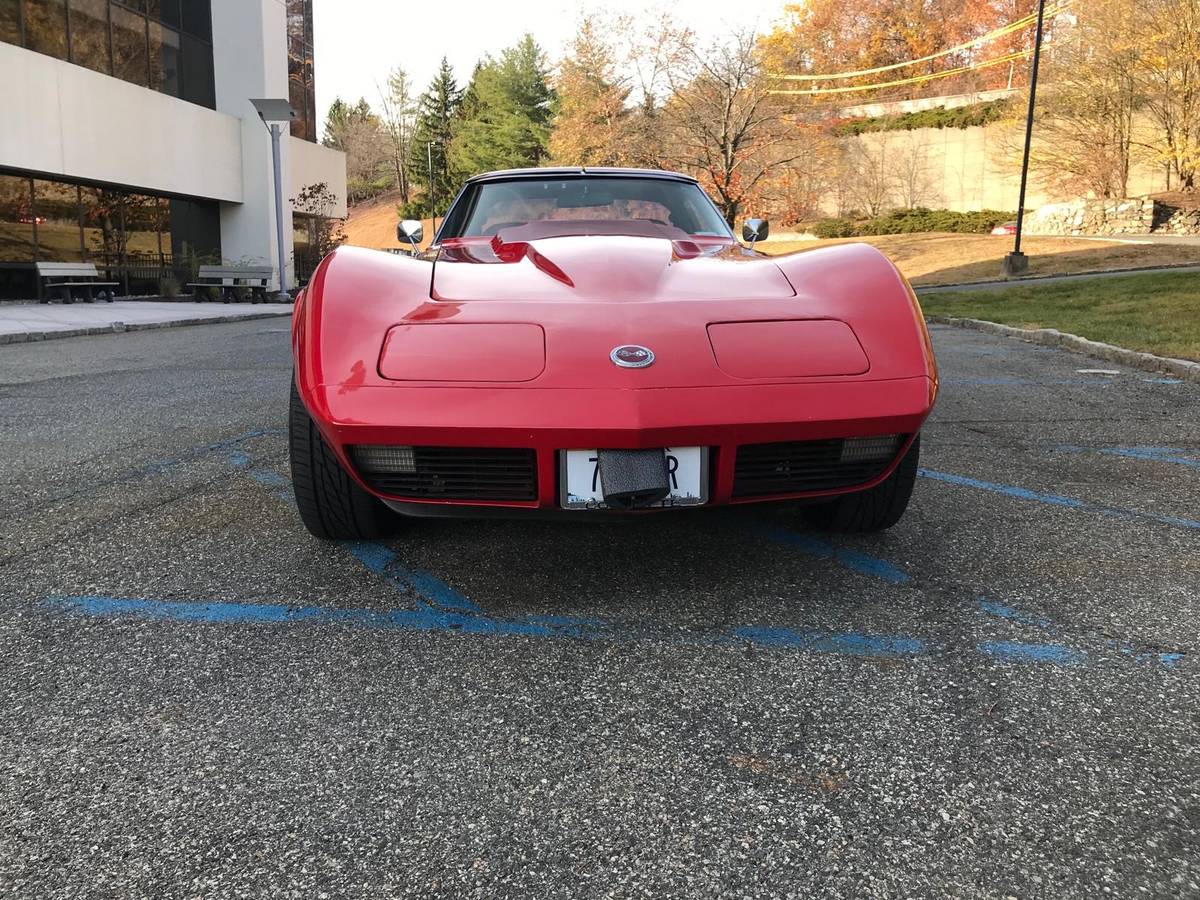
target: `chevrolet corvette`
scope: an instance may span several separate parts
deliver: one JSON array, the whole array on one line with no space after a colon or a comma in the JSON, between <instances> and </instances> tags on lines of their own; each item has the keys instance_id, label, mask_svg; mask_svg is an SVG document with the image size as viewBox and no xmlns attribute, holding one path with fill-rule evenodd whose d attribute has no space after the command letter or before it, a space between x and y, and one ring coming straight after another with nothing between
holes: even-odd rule
<instances>
[{"instance_id":1,"label":"chevrolet corvette","mask_svg":"<svg viewBox=\"0 0 1200 900\"><path fill-rule=\"evenodd\" d=\"M762 219L746 222L741 243L695 178L668 172L625 169L544 168L488 173L465 182L428 249L420 252L421 223L405 220L397 232L414 247L408 255L342 247L323 260L295 305L292 330L294 372L289 419L291 473L299 515L310 533L331 540L386 534L402 515L554 515L574 518L657 514L739 504L788 501L816 528L875 532L901 519L915 486L922 426L935 403L939 376L916 294L891 262L869 245L845 244L769 257L753 248L770 230Z\"/></svg>"}]
</instances>

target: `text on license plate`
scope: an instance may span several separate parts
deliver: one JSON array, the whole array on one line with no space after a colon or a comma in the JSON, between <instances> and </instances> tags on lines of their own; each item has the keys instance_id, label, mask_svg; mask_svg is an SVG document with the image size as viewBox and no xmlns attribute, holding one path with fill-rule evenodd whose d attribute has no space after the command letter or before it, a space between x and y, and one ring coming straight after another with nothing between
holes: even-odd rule
<instances>
[{"instance_id":1,"label":"text on license plate","mask_svg":"<svg viewBox=\"0 0 1200 900\"><path fill-rule=\"evenodd\" d=\"M702 447L665 448L670 491L667 497L652 506L661 508L696 506L707 502L707 447ZM562 450L561 476L562 480L562 507L570 509L607 509L599 469L597 450Z\"/></svg>"}]
</instances>

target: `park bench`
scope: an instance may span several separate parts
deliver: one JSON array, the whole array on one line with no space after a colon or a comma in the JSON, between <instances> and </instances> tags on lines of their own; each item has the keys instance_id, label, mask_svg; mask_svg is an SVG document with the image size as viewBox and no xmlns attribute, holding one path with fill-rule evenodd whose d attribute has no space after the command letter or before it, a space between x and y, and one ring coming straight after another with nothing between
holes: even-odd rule
<instances>
[{"instance_id":1,"label":"park bench","mask_svg":"<svg viewBox=\"0 0 1200 900\"><path fill-rule=\"evenodd\" d=\"M112 302L118 282L99 281L100 276L94 264L85 263L37 262L36 266L37 276L42 282L43 287L41 303L48 303L56 297L66 304L74 302L76 292L81 294L83 299L90 303L98 299ZM102 288L98 296L94 294L95 288Z\"/></svg>"},{"instance_id":2,"label":"park bench","mask_svg":"<svg viewBox=\"0 0 1200 900\"><path fill-rule=\"evenodd\" d=\"M239 288L250 288L253 302L267 302L266 290L275 270L271 267L231 266L205 266L198 267L197 281L186 285L192 289L193 298L199 300L201 290L207 288L219 288L221 300L227 303L236 302Z\"/></svg>"}]
</instances>

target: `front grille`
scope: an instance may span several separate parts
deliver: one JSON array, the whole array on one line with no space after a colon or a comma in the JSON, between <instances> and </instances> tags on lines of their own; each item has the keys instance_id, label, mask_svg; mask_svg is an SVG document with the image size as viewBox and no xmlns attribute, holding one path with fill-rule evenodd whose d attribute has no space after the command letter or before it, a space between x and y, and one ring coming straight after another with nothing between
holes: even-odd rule
<instances>
[{"instance_id":1,"label":"front grille","mask_svg":"<svg viewBox=\"0 0 1200 900\"><path fill-rule=\"evenodd\" d=\"M899 434L862 439L838 439L815 441L742 445L737 449L733 497L747 497L823 491L847 488L866 483L879 477L894 460L903 439Z\"/></svg>"},{"instance_id":2,"label":"front grille","mask_svg":"<svg viewBox=\"0 0 1200 900\"><path fill-rule=\"evenodd\" d=\"M486 448L356 446L351 448L351 455L362 478L372 489L389 496L453 500L496 501L531 501L537 498L536 452L532 449Z\"/></svg>"}]
</instances>

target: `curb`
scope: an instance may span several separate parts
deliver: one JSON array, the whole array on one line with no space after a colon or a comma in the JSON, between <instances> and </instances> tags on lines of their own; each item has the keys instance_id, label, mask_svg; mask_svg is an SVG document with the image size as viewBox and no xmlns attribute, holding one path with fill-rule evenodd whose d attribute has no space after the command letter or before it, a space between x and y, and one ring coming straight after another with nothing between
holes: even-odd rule
<instances>
[{"instance_id":1,"label":"curb","mask_svg":"<svg viewBox=\"0 0 1200 900\"><path fill-rule=\"evenodd\" d=\"M925 317L929 323L959 327L1021 340L1031 343L1064 349L1079 354L1119 364L1142 371L1170 374L1188 381L1200 383L1200 362L1169 358L1123 348L1052 329L1023 329L983 320L935 315L930 315Z\"/></svg>"},{"instance_id":2,"label":"curb","mask_svg":"<svg viewBox=\"0 0 1200 900\"><path fill-rule=\"evenodd\" d=\"M164 322L134 323L129 324L118 322L105 326L96 326L64 330L20 332L0 335L0 345L16 344L85 336L89 336L210 324L222 324L272 318L285 318L285 313L249 313L237 315L183 319Z\"/></svg>"},{"instance_id":3,"label":"curb","mask_svg":"<svg viewBox=\"0 0 1200 900\"><path fill-rule=\"evenodd\" d=\"M999 290L1024 284L1038 284L1039 282L1095 279L1111 277L1131 276L1142 274L1166 274L1200 272L1200 264L1194 262L1151 266L1145 266L1060 274L1034 275L1011 278L982 281L913 285L915 293L951 292L965 288L976 289L994 289Z\"/></svg>"}]
</instances>

